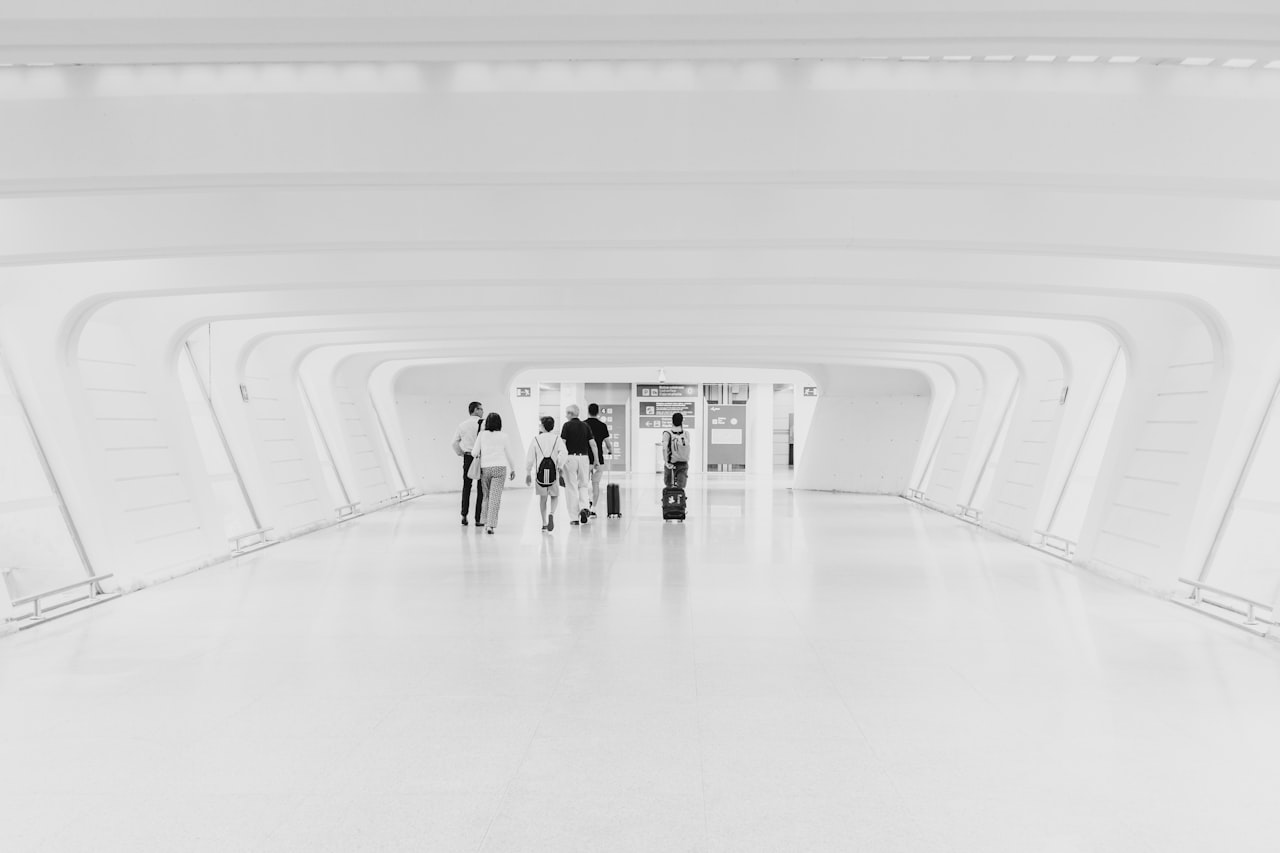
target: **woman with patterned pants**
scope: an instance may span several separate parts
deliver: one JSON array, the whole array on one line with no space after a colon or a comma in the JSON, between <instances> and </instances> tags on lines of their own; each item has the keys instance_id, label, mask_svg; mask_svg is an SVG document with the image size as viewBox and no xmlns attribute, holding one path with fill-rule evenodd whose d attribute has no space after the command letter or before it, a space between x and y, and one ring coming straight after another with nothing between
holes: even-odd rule
<instances>
[{"instance_id":1,"label":"woman with patterned pants","mask_svg":"<svg viewBox=\"0 0 1280 853\"><path fill-rule=\"evenodd\" d=\"M485 421L485 429L477 437L472 455L478 460L480 469L480 485L483 491L484 507L483 521L488 534L493 534L497 525L503 488L507 479L514 480L516 473L516 464L505 438L501 433L502 425L501 417L495 412L489 414Z\"/></svg>"}]
</instances>

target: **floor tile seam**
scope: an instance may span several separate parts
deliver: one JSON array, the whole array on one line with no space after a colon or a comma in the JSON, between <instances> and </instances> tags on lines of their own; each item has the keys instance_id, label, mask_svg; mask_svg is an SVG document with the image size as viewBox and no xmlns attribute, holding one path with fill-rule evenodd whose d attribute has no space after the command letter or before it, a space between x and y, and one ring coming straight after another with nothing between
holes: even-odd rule
<instances>
[{"instance_id":1,"label":"floor tile seam","mask_svg":"<svg viewBox=\"0 0 1280 853\"><path fill-rule=\"evenodd\" d=\"M704 847L709 850L711 845L710 812L706 767L706 751L704 747L702 732L702 702L696 662L697 656L696 632L690 643L691 649L691 657L694 663L692 668L693 692L695 715L694 743L698 758L701 801L700 806L702 816Z\"/></svg>"},{"instance_id":2,"label":"floor tile seam","mask_svg":"<svg viewBox=\"0 0 1280 853\"><path fill-rule=\"evenodd\" d=\"M494 809L476 848L476 853L483 853L496 823L503 813L506 805L510 800L521 771L527 763L534 746L538 739L538 735L547 719L551 705L560 692L567 678L573 659L572 655L565 655L565 660L561 667L555 686L539 704L540 710L537 722L528 738L520 758L515 764L497 799Z\"/></svg>"},{"instance_id":3,"label":"floor tile seam","mask_svg":"<svg viewBox=\"0 0 1280 853\"><path fill-rule=\"evenodd\" d=\"M963 527L968 530L970 542L987 541L1003 542L1019 546L1042 557L1033 564L1037 568L1061 577L1068 577L1080 581L1099 582L1100 587L1122 593L1137 594L1130 596L1126 595L1125 601L1146 600L1156 602L1172 603L1172 599L1166 596L1152 594L1095 571L1073 561L1067 561L1045 554L1029 544L1002 534L987 527L963 523ZM945 518L955 521L959 519L933 507L921 505L906 498L902 498L920 509L930 511L919 513L923 517L939 516L939 524L945 524ZM1138 616L1135 621L1166 621L1153 609L1151 616ZM954 525L946 525L947 529L952 529Z\"/></svg>"},{"instance_id":4,"label":"floor tile seam","mask_svg":"<svg viewBox=\"0 0 1280 853\"><path fill-rule=\"evenodd\" d=\"M800 630L818 662L819 667L827 677L841 705L875 759L878 767L884 778L893 788L894 792L907 809L919 821L919 816L910 808L910 799L903 791L898 781L890 771L884 755L858 719L844 691L834 686L836 682L825 659L818 650L811 636L804 630L799 616L792 607L787 607L788 611Z\"/></svg>"},{"instance_id":5,"label":"floor tile seam","mask_svg":"<svg viewBox=\"0 0 1280 853\"><path fill-rule=\"evenodd\" d=\"M272 849L271 841L305 805L313 794L309 792L298 796L291 809L281 816L278 822L251 845L249 849L255 851ZM356 794L353 792L334 798L343 800L341 807L342 813L340 820L344 820L354 805Z\"/></svg>"}]
</instances>

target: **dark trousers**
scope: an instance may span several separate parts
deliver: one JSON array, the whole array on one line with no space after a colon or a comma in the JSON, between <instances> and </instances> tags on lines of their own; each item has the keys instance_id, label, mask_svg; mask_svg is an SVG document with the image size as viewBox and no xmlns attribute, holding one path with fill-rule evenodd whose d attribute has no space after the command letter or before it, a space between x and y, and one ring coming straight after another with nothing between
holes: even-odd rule
<instances>
[{"instance_id":1,"label":"dark trousers","mask_svg":"<svg viewBox=\"0 0 1280 853\"><path fill-rule=\"evenodd\" d=\"M664 485L668 487L674 487L683 489L687 486L689 464L686 462L675 462L672 469L664 469Z\"/></svg>"},{"instance_id":2,"label":"dark trousers","mask_svg":"<svg viewBox=\"0 0 1280 853\"><path fill-rule=\"evenodd\" d=\"M467 474L473 460L473 454L464 452L462 464L463 482L461 505L461 517L467 518L473 485L473 481ZM482 523L483 515L483 491L477 483L475 489L476 496L475 513L475 522L478 524Z\"/></svg>"}]
</instances>

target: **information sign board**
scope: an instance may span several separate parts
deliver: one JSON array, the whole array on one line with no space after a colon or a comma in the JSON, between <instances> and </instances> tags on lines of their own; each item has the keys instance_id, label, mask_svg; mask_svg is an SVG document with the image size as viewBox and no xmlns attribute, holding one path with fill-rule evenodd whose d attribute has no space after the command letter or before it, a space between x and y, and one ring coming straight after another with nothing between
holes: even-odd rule
<instances>
[{"instance_id":1,"label":"information sign board","mask_svg":"<svg viewBox=\"0 0 1280 853\"><path fill-rule=\"evenodd\" d=\"M667 385L637 384L636 389L636 396L640 398L689 398L696 399L699 394L699 387L695 385Z\"/></svg>"},{"instance_id":2,"label":"information sign board","mask_svg":"<svg viewBox=\"0 0 1280 853\"><path fill-rule=\"evenodd\" d=\"M531 387L521 386L517 386L516 391L516 398L528 398L532 396L532 391Z\"/></svg>"},{"instance_id":3,"label":"information sign board","mask_svg":"<svg viewBox=\"0 0 1280 853\"><path fill-rule=\"evenodd\" d=\"M639 427L643 429L668 429L672 424L672 415L679 411L683 416L683 427L687 429L695 428L694 416L695 402L691 400L647 400L641 399L639 403Z\"/></svg>"},{"instance_id":4,"label":"information sign board","mask_svg":"<svg viewBox=\"0 0 1280 853\"><path fill-rule=\"evenodd\" d=\"M808 397L818 397L818 388L815 386L803 386L803 396Z\"/></svg>"},{"instance_id":5,"label":"information sign board","mask_svg":"<svg viewBox=\"0 0 1280 853\"><path fill-rule=\"evenodd\" d=\"M709 405L706 410L708 442L706 460L708 465L746 465L746 405Z\"/></svg>"},{"instance_id":6,"label":"information sign board","mask_svg":"<svg viewBox=\"0 0 1280 853\"><path fill-rule=\"evenodd\" d=\"M607 471L626 471L627 449L627 431L626 404L600 404L600 410L599 419L608 426L613 447L613 454L612 458L606 457Z\"/></svg>"}]
</instances>

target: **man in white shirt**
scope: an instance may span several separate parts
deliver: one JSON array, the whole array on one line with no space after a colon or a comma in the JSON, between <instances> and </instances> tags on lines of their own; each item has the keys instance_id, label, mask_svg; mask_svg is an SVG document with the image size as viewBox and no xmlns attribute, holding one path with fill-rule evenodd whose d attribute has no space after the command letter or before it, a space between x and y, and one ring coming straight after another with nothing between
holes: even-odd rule
<instances>
[{"instance_id":1,"label":"man in white shirt","mask_svg":"<svg viewBox=\"0 0 1280 853\"><path fill-rule=\"evenodd\" d=\"M468 408L469 416L458 425L452 444L455 453L462 458L463 484L461 506L461 525L468 526L468 512L473 483L468 474L473 458L472 452L477 436L482 428L485 414L480 402L471 402ZM476 486L475 520L477 525L481 525L483 514L483 496L482 489Z\"/></svg>"}]
</instances>

